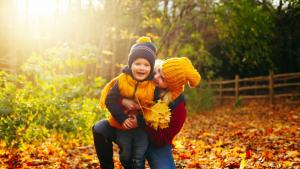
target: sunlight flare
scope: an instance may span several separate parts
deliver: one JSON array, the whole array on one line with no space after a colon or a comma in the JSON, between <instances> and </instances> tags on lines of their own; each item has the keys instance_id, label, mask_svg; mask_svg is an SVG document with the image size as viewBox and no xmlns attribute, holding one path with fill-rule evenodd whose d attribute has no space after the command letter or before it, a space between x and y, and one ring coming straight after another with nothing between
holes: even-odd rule
<instances>
[{"instance_id":1,"label":"sunlight flare","mask_svg":"<svg viewBox=\"0 0 300 169\"><path fill-rule=\"evenodd\" d=\"M25 14L27 13L29 17L39 17L48 16L52 16L56 10L56 1L50 0L30 0L26 1L22 0L18 0L17 2L19 14Z\"/></svg>"}]
</instances>

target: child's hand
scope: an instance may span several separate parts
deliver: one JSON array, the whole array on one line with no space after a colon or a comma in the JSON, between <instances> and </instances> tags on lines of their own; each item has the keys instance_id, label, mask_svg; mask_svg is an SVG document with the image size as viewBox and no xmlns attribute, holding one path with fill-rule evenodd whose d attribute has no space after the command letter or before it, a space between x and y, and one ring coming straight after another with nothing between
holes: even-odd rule
<instances>
[{"instance_id":1,"label":"child's hand","mask_svg":"<svg viewBox=\"0 0 300 169\"><path fill-rule=\"evenodd\" d=\"M125 109L132 110L139 110L140 108L140 107L134 100L128 99L123 98L121 102L121 104L125 107L127 108Z\"/></svg>"},{"instance_id":2,"label":"child's hand","mask_svg":"<svg viewBox=\"0 0 300 169\"><path fill-rule=\"evenodd\" d=\"M131 115L133 114L129 115L129 118L132 123L132 128L137 128L138 126L137 120L137 116L135 115Z\"/></svg>"},{"instance_id":3,"label":"child's hand","mask_svg":"<svg viewBox=\"0 0 300 169\"><path fill-rule=\"evenodd\" d=\"M129 118L128 118L124 121L122 125L125 129L129 130L130 129L137 128L138 127L137 120L136 116L134 115L130 115Z\"/></svg>"}]
</instances>

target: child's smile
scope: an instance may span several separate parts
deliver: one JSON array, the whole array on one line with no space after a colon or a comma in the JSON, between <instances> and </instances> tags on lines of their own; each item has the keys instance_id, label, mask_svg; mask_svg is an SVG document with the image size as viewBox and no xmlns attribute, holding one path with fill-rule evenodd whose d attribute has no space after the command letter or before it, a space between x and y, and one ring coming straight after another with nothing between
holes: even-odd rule
<instances>
[{"instance_id":1,"label":"child's smile","mask_svg":"<svg viewBox=\"0 0 300 169\"><path fill-rule=\"evenodd\" d=\"M149 75L151 70L151 67L149 61L143 58L139 58L137 59L132 63L131 68L132 74L135 79L139 81L145 80Z\"/></svg>"}]
</instances>

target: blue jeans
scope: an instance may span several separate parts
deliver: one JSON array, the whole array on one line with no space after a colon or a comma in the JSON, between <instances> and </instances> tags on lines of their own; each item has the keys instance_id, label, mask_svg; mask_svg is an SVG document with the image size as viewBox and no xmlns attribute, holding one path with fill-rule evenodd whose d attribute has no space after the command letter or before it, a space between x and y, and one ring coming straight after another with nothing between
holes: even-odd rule
<instances>
[{"instance_id":1,"label":"blue jeans","mask_svg":"<svg viewBox=\"0 0 300 169\"><path fill-rule=\"evenodd\" d=\"M115 139L115 131L116 129L110 126L109 122L105 119L103 120L101 120L96 123L93 127L93 133L100 134L102 135L107 139L111 141L114 141Z\"/></svg>"},{"instance_id":2,"label":"blue jeans","mask_svg":"<svg viewBox=\"0 0 300 169\"><path fill-rule=\"evenodd\" d=\"M176 169L175 163L173 158L171 145L167 144L166 146L158 148L150 144L148 147L146 154L146 157L147 159L151 169Z\"/></svg>"},{"instance_id":3,"label":"blue jeans","mask_svg":"<svg viewBox=\"0 0 300 169\"><path fill-rule=\"evenodd\" d=\"M139 128L135 128L137 129L125 130L116 130L116 142L118 145L120 149L119 153L120 155L120 160L122 164L125 169L144 169L145 167L145 154L148 147L148 138L146 133L143 129Z\"/></svg>"}]
</instances>

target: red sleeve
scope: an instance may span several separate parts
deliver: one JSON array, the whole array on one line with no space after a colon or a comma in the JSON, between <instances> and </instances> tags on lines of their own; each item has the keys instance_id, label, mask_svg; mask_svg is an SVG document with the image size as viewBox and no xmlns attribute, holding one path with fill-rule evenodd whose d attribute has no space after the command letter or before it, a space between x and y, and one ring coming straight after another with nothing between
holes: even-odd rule
<instances>
[{"instance_id":1,"label":"red sleeve","mask_svg":"<svg viewBox=\"0 0 300 169\"><path fill-rule=\"evenodd\" d=\"M159 147L163 146L167 144L171 144L173 139L174 138L176 134L178 134L182 127L185 121L186 117L186 111L185 104L184 102L180 102L171 112L171 119L169 125L169 127L164 129L160 129L156 130L148 126L146 127L146 131L148 134L150 140L155 146Z\"/></svg>"}]
</instances>

